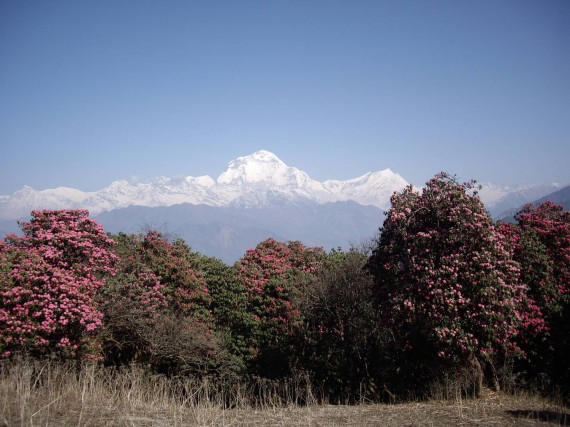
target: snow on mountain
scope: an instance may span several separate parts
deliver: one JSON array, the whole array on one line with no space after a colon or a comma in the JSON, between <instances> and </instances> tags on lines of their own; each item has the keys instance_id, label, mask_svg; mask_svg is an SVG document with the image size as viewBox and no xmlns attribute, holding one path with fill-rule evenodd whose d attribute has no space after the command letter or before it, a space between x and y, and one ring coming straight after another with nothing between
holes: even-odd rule
<instances>
[{"instance_id":1,"label":"snow on mountain","mask_svg":"<svg viewBox=\"0 0 570 427\"><path fill-rule=\"evenodd\" d=\"M219 176L216 182L221 185L240 186L244 186L250 184L269 184L277 186L291 186L295 184L299 186L300 182L308 178L308 175L296 169L288 166L272 153L265 150L260 150L249 156L240 157L230 162L226 171Z\"/></svg>"},{"instance_id":2,"label":"snow on mountain","mask_svg":"<svg viewBox=\"0 0 570 427\"><path fill-rule=\"evenodd\" d=\"M296 168L288 166L274 154L263 149L248 156L238 158L230 162L227 169L215 180L208 176L171 178L159 177L143 183L132 183L125 180L116 181L100 191L88 192L66 188L59 188L39 191L27 186L11 195L0 197L0 219L13 219L28 215L32 209L49 209L78 208L88 209L93 215L106 211L131 206L145 206L149 207L168 206L185 203L215 206L257 207L275 203L280 200L291 201L306 200L321 203L352 200L360 204L373 205L385 210L389 205L389 197L395 191L401 190L408 184L403 178L389 170L366 174L361 177L346 181L329 180L322 183L313 179L306 173Z\"/></svg>"},{"instance_id":3,"label":"snow on mountain","mask_svg":"<svg viewBox=\"0 0 570 427\"><path fill-rule=\"evenodd\" d=\"M43 208L48 209L57 209L63 206L78 207L82 205L86 198L86 193L71 188L61 187L53 189L38 191L28 186L24 186L21 190L16 191L12 196L0 198L0 219L11 219L18 218L29 213L33 209Z\"/></svg>"},{"instance_id":4,"label":"snow on mountain","mask_svg":"<svg viewBox=\"0 0 570 427\"><path fill-rule=\"evenodd\" d=\"M62 209L66 208L77 209L87 209L93 214L134 205L154 207L159 206L170 206L175 204L184 203L218 205L217 198L209 193L214 181L209 177L188 177L180 179L171 179L160 177L147 182L134 184L124 180L116 181L104 189L93 192L87 192L63 187L38 191L26 186L6 199L0 199L0 219L13 219L28 215L33 209Z\"/></svg>"},{"instance_id":5,"label":"snow on mountain","mask_svg":"<svg viewBox=\"0 0 570 427\"><path fill-rule=\"evenodd\" d=\"M227 170L215 180L209 176L168 178L158 177L146 182L133 183L125 180L116 181L99 191L87 192L63 187L39 191L27 186L9 196L0 196L0 220L8 220L25 217L34 209L87 209L94 215L107 211L130 206L144 206L148 207L169 206L185 203L218 207L229 206L243 208L262 207L283 203L307 201L321 203L352 201L364 205L372 205L386 211L389 207L391 195L407 186L409 182L389 169L367 173L362 176L344 181L336 180L316 181L305 172L287 165L274 154L263 149L247 156L241 157L229 162ZM537 199L563 187L558 184L524 185L512 187L484 184L479 195L494 217L509 209Z\"/></svg>"},{"instance_id":6,"label":"snow on mountain","mask_svg":"<svg viewBox=\"0 0 570 427\"><path fill-rule=\"evenodd\" d=\"M98 211L103 211L134 205L154 207L159 206L169 206L181 203L204 204L218 205L215 196L208 193L213 184L213 180L208 176L202 177L169 178L159 177L147 182L134 184L123 180L114 182L108 187L94 193L90 199L92 208Z\"/></svg>"},{"instance_id":7,"label":"snow on mountain","mask_svg":"<svg viewBox=\"0 0 570 427\"><path fill-rule=\"evenodd\" d=\"M486 183L482 183L482 188L478 192L479 196L493 217L497 218L503 214L507 210L518 207L530 202L534 201L548 194L557 191L565 186L557 183L537 184L523 184L516 186L503 186Z\"/></svg>"},{"instance_id":8,"label":"snow on mountain","mask_svg":"<svg viewBox=\"0 0 570 427\"><path fill-rule=\"evenodd\" d=\"M338 196L325 189L323 184L310 178L308 174L296 168L288 166L272 153L265 150L260 150L249 156L240 157L230 162L227 170L218 177L216 190L225 203L237 204L243 206L259 206L265 200L272 200L281 198L289 200L306 199L322 202L339 200Z\"/></svg>"},{"instance_id":9,"label":"snow on mountain","mask_svg":"<svg viewBox=\"0 0 570 427\"><path fill-rule=\"evenodd\" d=\"M401 190L407 186L408 182L399 175L393 172L389 168L378 172L369 173L354 179L344 181L328 180L323 183L325 188L334 193L344 196L348 200L352 200L365 205L373 205L384 209L389 206L389 200L394 191Z\"/></svg>"}]
</instances>

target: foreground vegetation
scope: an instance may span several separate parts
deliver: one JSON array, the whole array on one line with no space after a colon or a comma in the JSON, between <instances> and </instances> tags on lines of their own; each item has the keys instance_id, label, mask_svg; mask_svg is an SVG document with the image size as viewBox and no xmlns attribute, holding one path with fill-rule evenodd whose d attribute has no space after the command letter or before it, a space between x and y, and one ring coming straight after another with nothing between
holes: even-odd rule
<instances>
[{"instance_id":1,"label":"foreground vegetation","mask_svg":"<svg viewBox=\"0 0 570 427\"><path fill-rule=\"evenodd\" d=\"M119 371L97 365L84 366L79 372L72 364L20 361L16 363L5 363L0 371L0 425L7 426L196 426L238 426L255 425L272 426L295 425L375 425L392 426L475 425L479 426L514 425L549 425L562 426L570 424L570 412L562 404L525 394L516 395L489 393L479 399L464 399L459 389L449 384L442 384L433 390L433 399L427 402L413 402L397 404L374 404L364 401L354 405L331 405L318 401L304 377L278 382L258 379L247 384L238 382L221 383L189 378L168 378L150 374L147 370L134 366Z\"/></svg>"},{"instance_id":2,"label":"foreground vegetation","mask_svg":"<svg viewBox=\"0 0 570 427\"><path fill-rule=\"evenodd\" d=\"M0 359L3 393L18 396L4 401L5 420L26 422L44 413L60 416L64 403L79 398L79 418L68 422L81 424L88 411L105 399L118 402L109 412L99 411L102 422L125 413L165 412L170 423L185 423L184 419L209 407L221 417L242 408L264 409L297 405L416 401L440 396L457 401L469 396L483 396L486 390L527 391L566 398L570 395L570 371L566 362L570 349L570 213L551 203L525 207L516 217L516 224L494 223L477 196L474 182L461 184L447 174L438 174L418 193L409 188L392 196L392 206L376 240L366 249L324 251L295 242L284 243L269 239L250 250L232 266L192 251L187 244L152 230L140 235L109 235L83 211L34 211L29 222L21 224L23 236L8 235L0 245Z\"/></svg>"}]
</instances>

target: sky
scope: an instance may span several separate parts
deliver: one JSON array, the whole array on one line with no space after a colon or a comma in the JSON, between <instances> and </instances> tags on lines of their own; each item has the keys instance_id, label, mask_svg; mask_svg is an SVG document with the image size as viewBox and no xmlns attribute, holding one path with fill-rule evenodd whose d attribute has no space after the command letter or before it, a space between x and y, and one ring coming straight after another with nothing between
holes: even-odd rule
<instances>
[{"instance_id":1,"label":"sky","mask_svg":"<svg viewBox=\"0 0 570 427\"><path fill-rule=\"evenodd\" d=\"M462 178L502 184L550 182L570 183L570 0L417 1L315 0L262 1L132 0L65 1L0 0L0 194L8 195L26 185L41 189L65 186L93 192L120 178L143 181L159 176L217 176L225 170L229 161L265 148L287 163L308 173L314 180L345 179L388 168L419 186L441 170Z\"/></svg>"}]
</instances>

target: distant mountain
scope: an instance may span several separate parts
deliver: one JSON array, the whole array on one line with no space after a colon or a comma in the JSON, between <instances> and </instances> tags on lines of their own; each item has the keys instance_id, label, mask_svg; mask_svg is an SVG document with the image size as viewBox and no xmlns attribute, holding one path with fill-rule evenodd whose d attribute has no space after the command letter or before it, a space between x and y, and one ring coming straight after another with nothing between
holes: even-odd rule
<instances>
[{"instance_id":1,"label":"distant mountain","mask_svg":"<svg viewBox=\"0 0 570 427\"><path fill-rule=\"evenodd\" d=\"M0 196L0 235L19 231L17 219L27 219L33 209L87 209L108 231L140 232L149 227L173 233L185 239L196 250L231 262L243 255L245 251L268 237L273 237L279 240L300 240L307 244L328 248L357 243L374 235L383 223L383 212L390 208L390 196L408 185L406 180L389 169L369 173L353 179L317 181L301 170L287 165L271 152L262 150L230 161L226 170L215 180L209 176L172 178L158 177L143 183L134 183L124 180L116 181L99 191L89 192L63 187L39 191L27 186L9 196ZM524 185L509 187L484 183L478 194L494 218L498 218L505 211L538 199L562 188L559 184Z\"/></svg>"},{"instance_id":2,"label":"distant mountain","mask_svg":"<svg viewBox=\"0 0 570 427\"><path fill-rule=\"evenodd\" d=\"M478 192L479 196L487 208L493 218L497 219L503 217L506 211L512 209L516 209L527 203L532 202L544 196L561 189L564 185L556 183L542 184L523 184L516 186L503 186L486 183L482 185L482 189Z\"/></svg>"},{"instance_id":3,"label":"distant mountain","mask_svg":"<svg viewBox=\"0 0 570 427\"><path fill-rule=\"evenodd\" d=\"M326 249L340 246L346 248L353 244L359 244L375 235L383 221L383 213L379 208L372 206L365 206L349 201L321 204L311 201L292 202L283 198L273 200L272 204L244 209L238 206L217 207L204 205L181 204L168 207L148 207L134 206L102 213L95 217L96 221L103 225L106 231L115 232L140 233L151 227L182 238L195 250L207 255L218 257L228 263L232 263L260 242L270 237L283 241L290 240L299 240L310 246L322 246Z\"/></svg>"},{"instance_id":4,"label":"distant mountain","mask_svg":"<svg viewBox=\"0 0 570 427\"><path fill-rule=\"evenodd\" d=\"M534 202L539 204L546 201L550 201L557 204L562 205L565 209L570 210L570 186L567 186L562 189L541 198Z\"/></svg>"},{"instance_id":5,"label":"distant mountain","mask_svg":"<svg viewBox=\"0 0 570 427\"><path fill-rule=\"evenodd\" d=\"M560 190L556 191L531 202L526 202L534 205L538 205L543 203L549 201L562 206L567 210L570 210L570 186L566 186ZM519 212L525 203L524 203L519 206L515 208L511 208L505 211L500 215L500 219L507 222L513 221L514 216Z\"/></svg>"},{"instance_id":6,"label":"distant mountain","mask_svg":"<svg viewBox=\"0 0 570 427\"><path fill-rule=\"evenodd\" d=\"M28 215L32 209L87 209L94 215L107 211L132 206L145 206L149 207L170 206L183 203L212 206L235 206L246 208L270 205L274 200L307 201L322 203L352 200L363 205L373 205L381 209L388 209L391 194L404 188L408 183L399 175L388 169L378 172L365 174L361 177L345 181L330 180L322 182L311 179L308 174L296 168L288 166L272 153L264 150L260 150L248 156L238 158L230 162L227 169L215 180L208 176L176 178L159 177L144 183L133 183L123 180L114 182L104 189L93 192L85 192L75 189L63 187L39 191L27 186L9 196L0 196L0 220L13 219Z\"/></svg>"}]
</instances>

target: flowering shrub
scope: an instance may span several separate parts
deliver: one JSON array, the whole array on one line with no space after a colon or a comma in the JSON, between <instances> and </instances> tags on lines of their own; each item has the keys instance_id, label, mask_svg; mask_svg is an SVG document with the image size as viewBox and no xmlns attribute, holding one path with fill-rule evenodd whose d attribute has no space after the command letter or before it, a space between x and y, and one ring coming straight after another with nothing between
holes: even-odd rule
<instances>
[{"instance_id":1,"label":"flowering shrub","mask_svg":"<svg viewBox=\"0 0 570 427\"><path fill-rule=\"evenodd\" d=\"M520 235L534 235L543 248L550 262L548 268L550 286L554 286L543 293L537 296L549 311L560 311L560 299L567 299L570 294L570 213L561 206L550 202L546 202L536 207L527 204L515 217L520 227ZM523 257L523 246L518 246L517 251L517 257ZM531 265L527 270L528 274L537 269L538 265ZM543 281L541 287L549 284ZM529 283L534 282L529 279Z\"/></svg>"},{"instance_id":2,"label":"flowering shrub","mask_svg":"<svg viewBox=\"0 0 570 427\"><path fill-rule=\"evenodd\" d=\"M570 376L567 367L567 356L570 351L569 337L570 329L570 213L562 207L548 201L538 206L527 205L515 216L516 224L501 223L497 226L513 246L515 258L521 266L521 282L528 284L528 293L539 305L545 319L545 330L533 340L526 340L525 349L529 355L529 360L523 365L526 372L533 379L540 378L543 383L544 375L563 387L569 392Z\"/></svg>"},{"instance_id":3,"label":"flowering shrub","mask_svg":"<svg viewBox=\"0 0 570 427\"><path fill-rule=\"evenodd\" d=\"M88 211L72 210L49 211L32 211L31 221L20 224L24 236L9 235L0 247L0 355L5 358L13 352L27 352L34 355L54 353L69 357L97 357L96 336L102 325L102 317L94 298L101 287L105 285L105 278L115 274L117 257L111 252L113 241L106 236L101 226L88 217Z\"/></svg>"},{"instance_id":4,"label":"flowering shrub","mask_svg":"<svg viewBox=\"0 0 570 427\"><path fill-rule=\"evenodd\" d=\"M147 266L159 279L164 288L164 294L171 310L182 316L189 316L205 323L210 323L212 319L209 310L211 300L205 279L201 273L193 268L193 255L189 248L183 241L178 239L171 242L159 232L150 230L144 236L137 247L136 254L142 263Z\"/></svg>"},{"instance_id":5,"label":"flowering shrub","mask_svg":"<svg viewBox=\"0 0 570 427\"><path fill-rule=\"evenodd\" d=\"M300 301L303 293L316 279L321 267L321 258L323 253L320 248L307 248L299 242L280 243L271 238L259 243L255 249L248 250L245 256L236 263L238 274L244 282L248 297L247 309L253 316L253 330L251 342L251 352L254 358L258 356L260 352L265 352L265 356L272 353L282 353L281 345L287 343L292 335L297 331L303 321L300 310ZM267 363L276 365L273 360Z\"/></svg>"},{"instance_id":6,"label":"flowering shrub","mask_svg":"<svg viewBox=\"0 0 570 427\"><path fill-rule=\"evenodd\" d=\"M535 333L544 327L539 308L526 295L526 286L519 281L519 265L514 261L502 235L497 230L480 200L469 192L475 187L473 182L461 184L445 173L440 173L428 182L420 195L410 187L391 197L392 207L387 213L378 243L369 262L375 277L376 297L380 307L383 323L392 329L397 343L402 349L420 352L423 363L429 366L466 366L468 362L480 368L479 362L490 359L494 353L521 354L517 340L522 330L531 330Z\"/></svg>"},{"instance_id":7,"label":"flowering shrub","mask_svg":"<svg viewBox=\"0 0 570 427\"><path fill-rule=\"evenodd\" d=\"M218 355L218 343L212 331L212 324L208 306L210 298L206 283L200 272L192 267L192 255L188 247L181 241L171 242L158 232L150 231L144 235L129 235L121 233L115 237L116 243L115 252L120 257L119 272L101 291L100 299L105 318L105 329L103 337L107 362L117 364L140 362L147 364L155 371L180 374L205 372Z\"/></svg>"}]
</instances>

